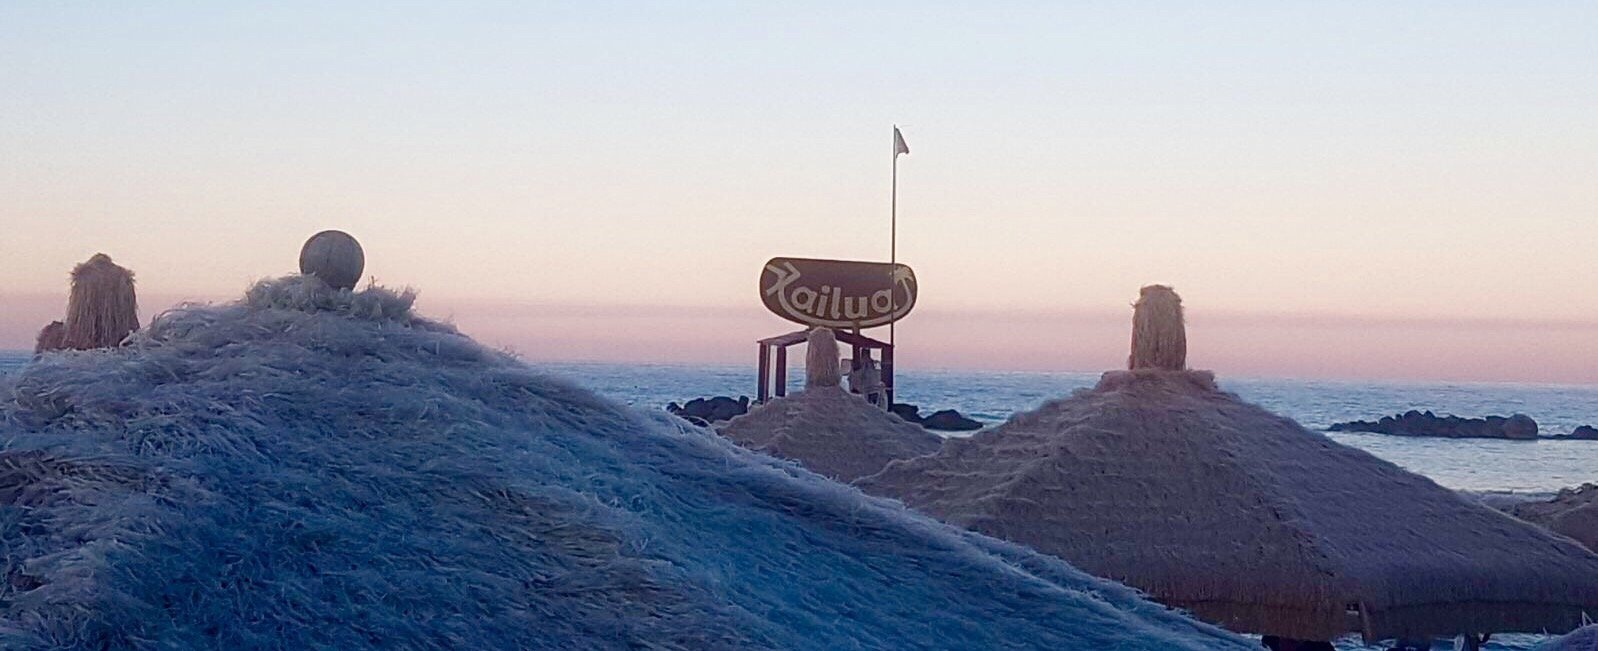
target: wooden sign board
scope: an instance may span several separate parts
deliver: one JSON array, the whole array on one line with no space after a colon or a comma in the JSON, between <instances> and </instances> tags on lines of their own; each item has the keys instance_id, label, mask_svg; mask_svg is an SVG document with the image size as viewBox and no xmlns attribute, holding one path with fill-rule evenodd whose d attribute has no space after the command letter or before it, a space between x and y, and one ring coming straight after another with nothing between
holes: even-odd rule
<instances>
[{"instance_id":1,"label":"wooden sign board","mask_svg":"<svg viewBox=\"0 0 1598 651\"><path fill-rule=\"evenodd\" d=\"M918 286L913 271L904 264L779 257L767 262L759 278L762 302L772 312L782 318L807 326L822 326L837 329L862 329L886 325L907 316L915 304Z\"/></svg>"}]
</instances>

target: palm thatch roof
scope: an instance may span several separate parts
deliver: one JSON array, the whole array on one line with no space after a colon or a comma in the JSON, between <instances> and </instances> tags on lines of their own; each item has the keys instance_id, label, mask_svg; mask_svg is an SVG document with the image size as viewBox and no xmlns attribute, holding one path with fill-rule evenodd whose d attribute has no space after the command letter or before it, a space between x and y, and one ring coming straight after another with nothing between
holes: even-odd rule
<instances>
[{"instance_id":1,"label":"palm thatch roof","mask_svg":"<svg viewBox=\"0 0 1598 651\"><path fill-rule=\"evenodd\" d=\"M1235 630L1323 640L1356 630L1371 638L1468 632L1569 630L1579 625L1583 610L1598 612L1598 557L1575 543L1478 504L1361 450L1350 448L1216 388L1212 374L1192 371L1142 370L1107 372L1096 387L1045 405L968 439L950 439L938 454L894 464L856 483L868 492L888 496L949 522L1055 554L1088 572L1126 582L1160 600Z\"/></svg>"},{"instance_id":2,"label":"palm thatch roof","mask_svg":"<svg viewBox=\"0 0 1598 651\"><path fill-rule=\"evenodd\" d=\"M720 433L742 446L798 462L813 472L845 483L878 472L891 461L935 453L944 443L941 437L878 408L836 386L810 388L792 395L771 400L732 420L720 429Z\"/></svg>"}]
</instances>

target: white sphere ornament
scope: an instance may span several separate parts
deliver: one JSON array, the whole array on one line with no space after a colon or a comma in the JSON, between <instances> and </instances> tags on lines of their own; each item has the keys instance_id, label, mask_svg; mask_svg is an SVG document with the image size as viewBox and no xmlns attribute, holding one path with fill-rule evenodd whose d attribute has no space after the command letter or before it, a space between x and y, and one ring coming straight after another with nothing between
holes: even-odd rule
<instances>
[{"instance_id":1,"label":"white sphere ornament","mask_svg":"<svg viewBox=\"0 0 1598 651\"><path fill-rule=\"evenodd\" d=\"M364 253L358 242L349 234L336 230L327 230L314 235L306 241L300 253L299 266L302 274L315 276L335 289L353 289L361 278L364 268Z\"/></svg>"}]
</instances>

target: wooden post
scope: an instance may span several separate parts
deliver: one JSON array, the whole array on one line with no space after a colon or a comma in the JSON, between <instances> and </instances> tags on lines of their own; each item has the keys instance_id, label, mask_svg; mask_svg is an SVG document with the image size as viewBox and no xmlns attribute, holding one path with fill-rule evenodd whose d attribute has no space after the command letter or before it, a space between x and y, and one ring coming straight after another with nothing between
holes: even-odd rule
<instances>
[{"instance_id":1,"label":"wooden post","mask_svg":"<svg viewBox=\"0 0 1598 651\"><path fill-rule=\"evenodd\" d=\"M786 395L787 370L787 346L783 345L779 345L776 350L775 369L775 396L781 397Z\"/></svg>"},{"instance_id":2,"label":"wooden post","mask_svg":"<svg viewBox=\"0 0 1598 651\"><path fill-rule=\"evenodd\" d=\"M890 344L883 348L881 370L885 398L889 409L895 403L894 358L894 346Z\"/></svg>"},{"instance_id":3,"label":"wooden post","mask_svg":"<svg viewBox=\"0 0 1598 651\"><path fill-rule=\"evenodd\" d=\"M758 364L757 401L763 403L769 399L770 395L770 389L769 346L764 343L759 343Z\"/></svg>"}]
</instances>

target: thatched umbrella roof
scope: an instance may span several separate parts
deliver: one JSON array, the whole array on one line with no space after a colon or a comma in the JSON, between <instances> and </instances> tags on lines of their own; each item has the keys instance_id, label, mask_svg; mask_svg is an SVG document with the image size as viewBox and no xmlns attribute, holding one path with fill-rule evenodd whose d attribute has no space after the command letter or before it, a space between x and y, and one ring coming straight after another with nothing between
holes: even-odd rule
<instances>
[{"instance_id":1,"label":"thatched umbrella roof","mask_svg":"<svg viewBox=\"0 0 1598 651\"><path fill-rule=\"evenodd\" d=\"M1577 630L1565 636L1538 646L1536 651L1598 651L1598 624L1592 624Z\"/></svg>"},{"instance_id":2,"label":"thatched umbrella roof","mask_svg":"<svg viewBox=\"0 0 1598 651\"><path fill-rule=\"evenodd\" d=\"M1107 373L1096 387L1045 405L968 439L950 439L936 455L891 464L882 472L855 482L868 492L895 497L943 520L1054 554L1089 572L1128 583L1163 601L1235 630L1323 640L1356 630L1371 638L1469 632L1568 630L1580 624L1581 611L1598 611L1598 556L1574 543L1476 503L1361 450L1350 448L1216 388L1212 374L1196 371L1144 369Z\"/></svg>"},{"instance_id":3,"label":"thatched umbrella roof","mask_svg":"<svg viewBox=\"0 0 1598 651\"><path fill-rule=\"evenodd\" d=\"M881 409L839 387L838 350L831 331L823 328L812 333L807 344L807 389L792 395L773 399L730 421L719 432L742 446L795 461L814 472L844 482L875 473L894 460L911 458L936 452L942 446L943 438Z\"/></svg>"},{"instance_id":4,"label":"thatched umbrella roof","mask_svg":"<svg viewBox=\"0 0 1598 651\"><path fill-rule=\"evenodd\" d=\"M1519 518L1568 536L1598 553L1598 484L1588 483L1578 487L1562 489L1552 500L1516 504L1508 508L1508 512Z\"/></svg>"}]
</instances>

